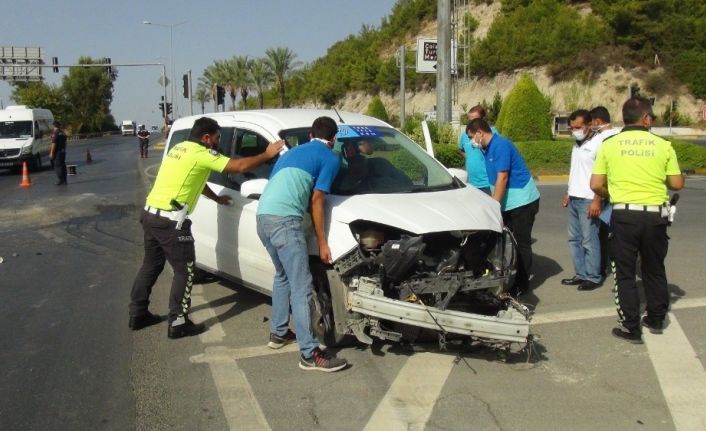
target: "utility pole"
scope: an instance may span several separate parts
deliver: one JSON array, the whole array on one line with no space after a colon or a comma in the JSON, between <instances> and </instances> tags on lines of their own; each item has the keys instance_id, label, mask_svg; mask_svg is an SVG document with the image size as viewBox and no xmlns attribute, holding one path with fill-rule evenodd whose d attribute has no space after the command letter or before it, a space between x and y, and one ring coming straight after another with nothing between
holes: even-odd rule
<instances>
[{"instance_id":1,"label":"utility pole","mask_svg":"<svg viewBox=\"0 0 706 431\"><path fill-rule=\"evenodd\" d=\"M451 69L451 11L450 0L437 0L437 16L438 32L436 84L437 94L436 105L437 123L449 123L451 120L451 98L452 94Z\"/></svg>"},{"instance_id":2,"label":"utility pole","mask_svg":"<svg viewBox=\"0 0 706 431\"><path fill-rule=\"evenodd\" d=\"M405 68L406 70L405 61L405 46L401 45L399 49L400 77L400 128L404 128L405 118Z\"/></svg>"}]
</instances>

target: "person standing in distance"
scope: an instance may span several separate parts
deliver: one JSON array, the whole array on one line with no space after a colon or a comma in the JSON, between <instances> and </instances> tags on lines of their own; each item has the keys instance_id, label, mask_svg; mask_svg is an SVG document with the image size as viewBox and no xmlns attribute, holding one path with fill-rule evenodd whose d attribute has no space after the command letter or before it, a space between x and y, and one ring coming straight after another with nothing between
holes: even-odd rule
<instances>
[{"instance_id":1,"label":"person standing in distance","mask_svg":"<svg viewBox=\"0 0 706 431\"><path fill-rule=\"evenodd\" d=\"M141 158L148 158L148 149L150 133L144 125L140 125L137 134L139 145Z\"/></svg>"},{"instance_id":2,"label":"person standing in distance","mask_svg":"<svg viewBox=\"0 0 706 431\"><path fill-rule=\"evenodd\" d=\"M625 102L622 109L625 126L621 132L604 141L599 151L591 179L591 188L599 195L610 198L613 208L611 219L612 236L609 242L609 253L612 263L619 325L611 331L615 337L637 344L642 342L641 326L645 326L653 333L662 333L663 322L669 307L669 296L664 261L668 250L667 223L668 208L665 203L669 200L667 190L680 190L684 185L684 178L680 171L676 154L670 142L649 132L654 116L650 102L642 97L632 97ZM636 282L636 262L639 253L641 260L642 277L646 300L646 316L640 320L640 305Z\"/></svg>"},{"instance_id":3,"label":"person standing in distance","mask_svg":"<svg viewBox=\"0 0 706 431\"><path fill-rule=\"evenodd\" d=\"M250 157L230 159L217 152L221 128L215 120L205 117L195 120L188 139L171 148L162 163L140 218L144 233L144 259L133 283L129 308L129 329L136 330L161 322L161 317L148 312L149 299L153 286L168 260L174 272L169 299L168 337L174 339L198 334L206 330L203 325L194 323L188 318L192 285L195 256L194 242L191 231L191 221L185 216L192 213L201 195L222 205L230 204L231 196L217 196L206 183L211 171L232 173L248 171L275 157L284 144L282 140L269 144L264 153Z\"/></svg>"},{"instance_id":4,"label":"person standing in distance","mask_svg":"<svg viewBox=\"0 0 706 431\"><path fill-rule=\"evenodd\" d=\"M485 158L480 148L475 146L472 140L468 135L468 125L465 131L459 136L458 149L465 159L465 165L468 177L468 182L475 187L483 191L487 194L491 194L491 185L488 179L488 175L486 171ZM486 119L486 110L480 105L476 105L469 110L467 114L469 122L477 118ZM494 127L490 127L493 133L498 133Z\"/></svg>"},{"instance_id":5,"label":"person standing in distance","mask_svg":"<svg viewBox=\"0 0 706 431\"><path fill-rule=\"evenodd\" d=\"M340 168L340 158L332 151L338 129L336 122L328 117L320 117L313 121L311 130L312 138L310 142L293 148L280 157L273 169L268 183L260 198L257 213L257 234L270 255L276 271L273 282L271 331L268 346L274 349L280 348L296 339L301 353L299 369L329 372L337 371L348 366L345 359L336 357L321 349L312 327L310 308L312 297L313 281L309 266L309 257L303 220L305 212L310 208L314 231L318 244L320 260L325 264L330 264L332 260L330 250L325 233L325 216L324 209L325 199ZM293 316L296 335L289 329L290 305Z\"/></svg>"},{"instance_id":6,"label":"person standing in distance","mask_svg":"<svg viewBox=\"0 0 706 431\"><path fill-rule=\"evenodd\" d=\"M66 149L67 137L65 133L62 129L60 121L54 121L53 124L54 127L51 138L51 143L49 155L51 161L58 179L55 185L67 185Z\"/></svg>"},{"instance_id":7,"label":"person standing in distance","mask_svg":"<svg viewBox=\"0 0 706 431\"><path fill-rule=\"evenodd\" d=\"M512 142L499 134L493 133L491 128L485 120L479 118L471 121L467 127L469 137L475 145L483 149L488 177L492 191L492 197L500 203L504 223L512 232L517 242L518 258L518 269L512 289L512 294L519 295L529 291L530 287L529 283L532 273L532 258L531 235L535 217L539 210L539 203L540 195L524 160Z\"/></svg>"},{"instance_id":8,"label":"person standing in distance","mask_svg":"<svg viewBox=\"0 0 706 431\"><path fill-rule=\"evenodd\" d=\"M562 279L561 283L565 285L578 285L578 291L589 291L600 287L602 282L599 232L600 228L599 216L602 210L601 197L593 192L590 187L590 181L593 165L601 142L593 139L594 133L591 127L591 117L589 112L583 108L571 113L568 120L570 130L575 140L575 144L572 149L569 178L567 192L562 201L562 206L568 209L568 240L574 268L574 274L572 278Z\"/></svg>"}]
</instances>

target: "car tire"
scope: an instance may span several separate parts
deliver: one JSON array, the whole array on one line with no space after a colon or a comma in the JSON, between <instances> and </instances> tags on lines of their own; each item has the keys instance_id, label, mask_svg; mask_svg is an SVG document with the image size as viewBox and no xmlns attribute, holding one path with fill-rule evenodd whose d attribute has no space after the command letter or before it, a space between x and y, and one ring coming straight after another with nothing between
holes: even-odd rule
<instances>
[{"instance_id":1,"label":"car tire","mask_svg":"<svg viewBox=\"0 0 706 431\"><path fill-rule=\"evenodd\" d=\"M30 170L37 172L41 171L43 167L42 161L41 154L37 153L30 163Z\"/></svg>"},{"instance_id":2,"label":"car tire","mask_svg":"<svg viewBox=\"0 0 706 431\"><path fill-rule=\"evenodd\" d=\"M336 331L330 289L325 267L321 264L313 261L310 266L313 281L312 298L310 306L311 312L311 322L312 328L319 342L329 347L342 345L346 339L346 335L340 334Z\"/></svg>"}]
</instances>

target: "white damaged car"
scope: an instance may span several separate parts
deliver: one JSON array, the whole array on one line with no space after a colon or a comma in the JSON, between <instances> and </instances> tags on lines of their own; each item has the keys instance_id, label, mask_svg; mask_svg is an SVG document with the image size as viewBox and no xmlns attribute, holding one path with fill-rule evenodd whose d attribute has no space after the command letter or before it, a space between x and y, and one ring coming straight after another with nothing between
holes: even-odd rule
<instances>
[{"instance_id":1,"label":"white damaged car","mask_svg":"<svg viewBox=\"0 0 706 431\"><path fill-rule=\"evenodd\" d=\"M503 226L499 205L492 198L460 181L418 145L393 127L377 119L359 114L329 110L283 109L243 111L205 114L220 124L222 131L219 151L230 157L247 157L263 152L269 142L283 137L290 147L307 143L310 126L315 118L326 115L336 120L339 126L335 151L341 158L341 168L326 202L326 231L334 265L323 265L318 257L318 248L312 228L308 237L311 267L314 283L313 323L319 339L327 345L334 345L350 334L368 345L373 337L395 341L413 337L422 330L437 331L443 341L447 335L455 334L500 347L528 341L530 317L528 311L507 293L515 273L515 249L512 236ZM245 174L212 174L208 184L217 194L229 194L233 199L233 206L223 206L202 198L192 215L197 268L237 282L271 296L274 267L256 232L256 214L259 196L263 191L273 165L273 161ZM174 145L186 139L197 116L175 120L168 137L165 153Z\"/></svg>"}]
</instances>

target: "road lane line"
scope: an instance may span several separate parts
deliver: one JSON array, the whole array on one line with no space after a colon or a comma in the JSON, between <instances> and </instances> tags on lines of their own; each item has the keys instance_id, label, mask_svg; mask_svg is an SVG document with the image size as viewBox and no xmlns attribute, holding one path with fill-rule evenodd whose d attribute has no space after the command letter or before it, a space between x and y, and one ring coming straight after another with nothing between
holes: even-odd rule
<instances>
[{"instance_id":1,"label":"road lane line","mask_svg":"<svg viewBox=\"0 0 706 431\"><path fill-rule=\"evenodd\" d=\"M191 361L196 363L207 362L210 368L213 380L230 430L235 431L241 430L245 431L258 430L269 431L271 429L246 377L244 372L238 366L237 361L233 359L231 355L223 352L229 349L213 347L207 349L211 354L192 356Z\"/></svg>"},{"instance_id":2,"label":"road lane line","mask_svg":"<svg viewBox=\"0 0 706 431\"><path fill-rule=\"evenodd\" d=\"M191 296L192 309L191 315L194 319L195 322L203 322L208 320L215 323L210 324L207 330L199 335L200 341L205 344L214 343L221 343L225 337L225 332L220 322L216 316L214 309L208 305L208 303L203 295L203 285L194 285L192 288L192 298ZM197 310L193 310L195 308L199 308Z\"/></svg>"},{"instance_id":3,"label":"road lane line","mask_svg":"<svg viewBox=\"0 0 706 431\"><path fill-rule=\"evenodd\" d=\"M531 325L538 325L550 323L556 323L573 321L597 318L617 316L615 306L611 307L606 307L556 312L552 312L536 315L532 317ZM706 298L690 298L686 299L680 299L671 305L671 310L689 309L691 308L706 307Z\"/></svg>"},{"instance_id":4,"label":"road lane line","mask_svg":"<svg viewBox=\"0 0 706 431\"><path fill-rule=\"evenodd\" d=\"M453 355L425 352L415 354L409 358L397 376L365 427L363 431L376 431L380 430L391 431L423 430L430 416L443 387L454 365L454 359Z\"/></svg>"},{"instance_id":5,"label":"road lane line","mask_svg":"<svg viewBox=\"0 0 706 431\"><path fill-rule=\"evenodd\" d=\"M662 335L651 334L648 330L643 331L643 337L664 396L671 414L676 430L706 430L706 408L704 403L706 399L706 373L696 353L691 345L674 315L669 312L669 324Z\"/></svg>"}]
</instances>

